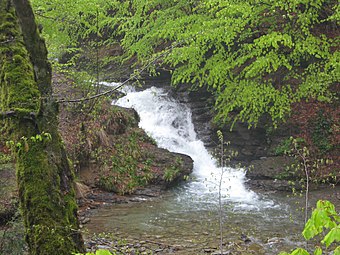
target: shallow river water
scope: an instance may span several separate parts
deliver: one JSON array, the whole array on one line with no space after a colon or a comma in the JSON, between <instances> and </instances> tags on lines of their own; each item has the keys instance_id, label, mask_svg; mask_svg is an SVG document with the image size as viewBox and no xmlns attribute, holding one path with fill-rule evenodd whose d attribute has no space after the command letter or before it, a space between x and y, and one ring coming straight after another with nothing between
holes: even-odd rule
<instances>
[{"instance_id":1,"label":"shallow river water","mask_svg":"<svg viewBox=\"0 0 340 255\"><path fill-rule=\"evenodd\" d=\"M181 186L165 192L161 197L148 199L138 203L119 204L100 208L96 210L87 226L90 233L110 232L119 233L120 237L136 240L149 240L175 247L179 247L176 254L203 254L210 251L206 248L218 248L220 235L219 228L219 190L221 194L223 222L223 242L232 249L244 250L244 254L276 254L283 250L288 251L292 248L304 244L300 233L303 229L304 215L301 208L305 199L294 197L286 197L290 194L279 193L263 194L251 190L245 186L245 174L243 169L218 167L216 162L205 148L203 142L197 138L191 118L190 109L167 95L167 93L158 88L151 88L141 92L127 91L127 95L114 103L121 106L135 108L141 117L140 127L144 128L148 134L154 138L160 147L191 156L194 161L194 168L191 180ZM339 187L335 190L312 192L310 205L314 205L317 198L326 196L331 192L340 192ZM222 187L220 191L218 184L222 179Z\"/></svg>"}]
</instances>

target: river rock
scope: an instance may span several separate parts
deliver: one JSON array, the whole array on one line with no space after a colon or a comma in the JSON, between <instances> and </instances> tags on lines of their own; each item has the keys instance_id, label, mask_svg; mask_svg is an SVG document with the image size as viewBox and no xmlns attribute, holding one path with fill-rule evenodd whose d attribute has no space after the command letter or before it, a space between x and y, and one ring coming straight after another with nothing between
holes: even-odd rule
<instances>
[{"instance_id":1,"label":"river rock","mask_svg":"<svg viewBox=\"0 0 340 255\"><path fill-rule=\"evenodd\" d=\"M265 190L291 191L290 179L295 178L289 167L294 163L293 159L288 157L282 156L278 156L276 157L263 157L258 160L253 160L251 163L251 167L249 167L246 173L246 177L248 178L247 183L252 186L258 188Z\"/></svg>"},{"instance_id":2,"label":"river rock","mask_svg":"<svg viewBox=\"0 0 340 255\"><path fill-rule=\"evenodd\" d=\"M283 156L279 156L275 157L267 157L269 158L264 157L258 160L252 160L251 165L246 173L246 177L253 180L264 180L291 179L292 176L288 168L292 165L294 161L291 158Z\"/></svg>"},{"instance_id":3,"label":"river rock","mask_svg":"<svg viewBox=\"0 0 340 255\"><path fill-rule=\"evenodd\" d=\"M106 245L98 245L97 247L98 251L100 249L106 250L110 250L112 248L110 246Z\"/></svg>"},{"instance_id":4,"label":"river rock","mask_svg":"<svg viewBox=\"0 0 340 255\"><path fill-rule=\"evenodd\" d=\"M179 153L169 152L168 150L160 148L155 148L151 151L154 156L154 163L162 169L172 168L177 168L178 172L174 176L174 178L170 181L165 180L163 171L158 173L156 178L153 182L153 184L158 184L165 188L168 188L173 186L180 182L185 180L185 176L188 176L192 172L193 168L193 160L187 155Z\"/></svg>"},{"instance_id":5,"label":"river rock","mask_svg":"<svg viewBox=\"0 0 340 255\"><path fill-rule=\"evenodd\" d=\"M210 254L213 255L226 255L231 254L231 251L223 251L217 250L219 251L216 251Z\"/></svg>"},{"instance_id":6,"label":"river rock","mask_svg":"<svg viewBox=\"0 0 340 255\"><path fill-rule=\"evenodd\" d=\"M90 187L88 187L88 186L84 184L79 182L75 182L75 186L76 196L77 199L83 199L87 197L87 196L91 191Z\"/></svg>"}]
</instances>

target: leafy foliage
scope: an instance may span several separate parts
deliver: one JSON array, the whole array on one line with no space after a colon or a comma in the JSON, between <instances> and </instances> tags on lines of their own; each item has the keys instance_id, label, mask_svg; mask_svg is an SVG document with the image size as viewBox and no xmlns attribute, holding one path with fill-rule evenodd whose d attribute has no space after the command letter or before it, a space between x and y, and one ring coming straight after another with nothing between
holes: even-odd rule
<instances>
[{"instance_id":1,"label":"leafy foliage","mask_svg":"<svg viewBox=\"0 0 340 255\"><path fill-rule=\"evenodd\" d=\"M96 21L95 18L97 14L100 21L105 15L108 8L108 2L100 0L92 1L79 1L81 0L73 1L62 1L56 0L52 1L32 0L32 6L35 11L36 17L39 23L43 25L42 30L45 40L46 38L50 56L54 58L59 57L64 53L79 53L78 41L88 37L92 34L97 33Z\"/></svg>"},{"instance_id":2,"label":"leafy foliage","mask_svg":"<svg viewBox=\"0 0 340 255\"><path fill-rule=\"evenodd\" d=\"M314 210L309 220L308 220L302 233L305 239L309 240L314 237L322 235L322 239L321 244L326 245L326 250L333 244L334 249L332 254L336 255L340 254L340 246L336 245L340 243L340 216L336 211L334 206L331 202L324 200L320 200L317 202L317 206ZM311 254L304 249L298 248L291 253L287 253L285 252L279 254L281 255L308 255ZM322 254L322 248L318 246L315 248L314 253L316 255ZM325 230L330 230L326 234Z\"/></svg>"},{"instance_id":3,"label":"leafy foliage","mask_svg":"<svg viewBox=\"0 0 340 255\"><path fill-rule=\"evenodd\" d=\"M96 251L96 253L89 252L84 255L113 255L110 251L102 249L100 249ZM83 255L79 253L77 254L75 255Z\"/></svg>"},{"instance_id":4,"label":"leafy foliage","mask_svg":"<svg viewBox=\"0 0 340 255\"><path fill-rule=\"evenodd\" d=\"M328 247L334 242L340 242L340 230L339 225L340 221L340 217L335 210L335 206L328 201L318 201L316 209L313 212L311 217L308 221L303 232L303 236L308 240L322 233L326 229L330 229L327 235L323 238L322 243Z\"/></svg>"},{"instance_id":5,"label":"leafy foliage","mask_svg":"<svg viewBox=\"0 0 340 255\"><path fill-rule=\"evenodd\" d=\"M90 1L65 1L55 0L47 2L35 0L33 2L42 19L50 46L58 45L59 49L72 48L80 38L87 38L95 33L100 36L107 35L102 43L108 45L118 40L125 51L125 59L137 58L141 64L146 64L157 55L161 59L149 69L152 73L159 67L172 69L172 84L191 83L195 86L203 86L214 93L216 100L217 120L228 121L234 119L248 122L250 126L255 125L263 115L269 115L275 125L291 113L291 104L300 100L313 98L323 101L330 101L334 97L329 88L338 81L340 73L339 66L340 55L337 46L339 42L337 29L339 4L334 0L294 0L278 1L266 0L262 1L256 0L241 1L237 0L169 1L160 0L140 1L112 1L108 3L102 0ZM99 17L97 24L95 17ZM49 20L46 16L54 18Z\"/></svg>"},{"instance_id":6,"label":"leafy foliage","mask_svg":"<svg viewBox=\"0 0 340 255\"><path fill-rule=\"evenodd\" d=\"M328 89L330 85L339 80L338 67L339 53L332 50L337 41L325 33L331 33L331 29L323 34L315 33L320 24L327 27L326 23L334 15L335 1L235 1L178 1L167 4L163 1L133 2L128 8L128 14L121 10L117 10L117 16L123 15L118 24L119 34L123 37L122 44L130 57L136 55L144 63L152 53L157 54L157 47L172 44L172 52L166 55L162 63L171 67L173 71L172 80L174 84L191 83L200 86L205 86L216 93L217 118L224 121L229 120L230 114L235 111L234 120L248 121L250 125L255 124L263 114L269 114L275 124L290 113L290 105L304 98L316 98L320 100L330 100L332 96Z\"/></svg>"}]
</instances>

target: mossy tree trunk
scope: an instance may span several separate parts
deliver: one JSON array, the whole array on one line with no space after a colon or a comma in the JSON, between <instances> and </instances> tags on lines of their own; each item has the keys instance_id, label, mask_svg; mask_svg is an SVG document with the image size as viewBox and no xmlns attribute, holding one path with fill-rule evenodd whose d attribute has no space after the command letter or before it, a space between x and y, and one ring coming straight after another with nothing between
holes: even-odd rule
<instances>
[{"instance_id":1,"label":"mossy tree trunk","mask_svg":"<svg viewBox=\"0 0 340 255\"><path fill-rule=\"evenodd\" d=\"M73 184L74 178L62 141L57 128L58 124L57 120L58 106L52 96L51 77L51 67L47 60L47 52L45 44L38 31L30 4L27 0L0 0L0 111L5 130L9 140L13 141L16 157L17 178L21 209L26 231L26 240L28 244L30 254L56 254L60 255L84 251L82 238L78 228L77 209Z\"/></svg>"}]
</instances>

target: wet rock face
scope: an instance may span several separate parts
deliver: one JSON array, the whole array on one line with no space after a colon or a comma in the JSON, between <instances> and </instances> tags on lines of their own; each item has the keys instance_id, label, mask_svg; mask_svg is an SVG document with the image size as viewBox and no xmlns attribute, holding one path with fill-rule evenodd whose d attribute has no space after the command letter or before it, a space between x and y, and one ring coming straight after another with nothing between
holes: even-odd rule
<instances>
[{"instance_id":1,"label":"wet rock face","mask_svg":"<svg viewBox=\"0 0 340 255\"><path fill-rule=\"evenodd\" d=\"M251 179L254 180L266 180L285 179L289 179L293 178L292 172L291 172L287 169L287 165L290 165L294 162L288 157L279 156L275 157L263 158L261 159L252 161L252 168L248 170L246 176Z\"/></svg>"},{"instance_id":2,"label":"wet rock face","mask_svg":"<svg viewBox=\"0 0 340 255\"><path fill-rule=\"evenodd\" d=\"M155 179L152 183L159 185L163 188L169 188L176 185L180 182L184 180L186 176L187 176L192 172L193 168L193 160L188 156L183 154L171 152L165 149L155 147L152 152L154 156L154 164L160 168L165 170L159 173ZM169 171L169 178L165 178L166 172Z\"/></svg>"},{"instance_id":3,"label":"wet rock face","mask_svg":"<svg viewBox=\"0 0 340 255\"><path fill-rule=\"evenodd\" d=\"M272 190L289 190L288 180L291 176L287 176L285 180L276 178L284 173L284 169L289 162L273 155L273 149L280 139L279 138L284 135L283 133L269 139L265 127L266 120L256 128L249 129L246 123L236 122L232 130L230 130L230 126L226 125L222 129L224 140L231 142L226 150L236 151L237 155L231 159L233 163L240 163L246 166L253 166L251 171L248 171L247 178L254 180L251 184L260 188ZM190 89L190 85L180 85L176 88L169 86L169 76L166 76L150 79L146 79L144 89L152 86L161 87L168 91L171 96L190 107L192 114L192 118L198 138L202 140L207 148L214 154L219 143L217 133L221 128L216 126L213 121L214 114L213 110L214 104L213 96L203 88L199 88L194 91Z\"/></svg>"}]
</instances>

